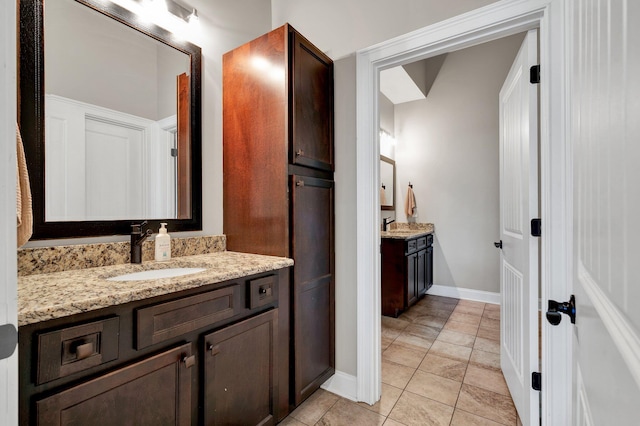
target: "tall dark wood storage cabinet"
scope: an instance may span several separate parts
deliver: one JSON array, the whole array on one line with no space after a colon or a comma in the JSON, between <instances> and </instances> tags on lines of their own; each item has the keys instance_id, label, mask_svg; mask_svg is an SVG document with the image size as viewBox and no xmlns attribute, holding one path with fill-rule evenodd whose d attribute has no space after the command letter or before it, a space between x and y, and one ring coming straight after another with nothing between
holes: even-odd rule
<instances>
[{"instance_id":1,"label":"tall dark wood storage cabinet","mask_svg":"<svg viewBox=\"0 0 640 426\"><path fill-rule=\"evenodd\" d=\"M280 413L286 413L284 396L289 391L289 403L295 406L312 394L334 371L334 233L333 62L288 24L225 54L223 60L224 233L227 237L227 249L236 251L290 257L295 261L287 306L281 291L279 327L280 354L289 352L290 358L280 355Z\"/></svg>"}]
</instances>

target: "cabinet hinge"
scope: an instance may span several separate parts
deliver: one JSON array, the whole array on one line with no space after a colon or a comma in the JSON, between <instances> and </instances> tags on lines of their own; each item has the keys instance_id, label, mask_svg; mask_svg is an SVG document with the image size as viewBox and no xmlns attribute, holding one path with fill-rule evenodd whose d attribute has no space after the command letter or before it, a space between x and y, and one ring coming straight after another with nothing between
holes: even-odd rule
<instances>
[{"instance_id":1,"label":"cabinet hinge","mask_svg":"<svg viewBox=\"0 0 640 426\"><path fill-rule=\"evenodd\" d=\"M535 65L530 68L530 83L532 84L536 84L540 83L540 65Z\"/></svg>"},{"instance_id":2,"label":"cabinet hinge","mask_svg":"<svg viewBox=\"0 0 640 426\"><path fill-rule=\"evenodd\" d=\"M541 389L541 373L539 372L533 372L532 375L532 388L537 391L540 391Z\"/></svg>"},{"instance_id":3,"label":"cabinet hinge","mask_svg":"<svg viewBox=\"0 0 640 426\"><path fill-rule=\"evenodd\" d=\"M171 148L170 153L171 157L177 157L178 155L178 149L176 148Z\"/></svg>"},{"instance_id":4,"label":"cabinet hinge","mask_svg":"<svg viewBox=\"0 0 640 426\"><path fill-rule=\"evenodd\" d=\"M531 220L531 235L535 237L540 237L541 235L541 219L537 218Z\"/></svg>"}]
</instances>

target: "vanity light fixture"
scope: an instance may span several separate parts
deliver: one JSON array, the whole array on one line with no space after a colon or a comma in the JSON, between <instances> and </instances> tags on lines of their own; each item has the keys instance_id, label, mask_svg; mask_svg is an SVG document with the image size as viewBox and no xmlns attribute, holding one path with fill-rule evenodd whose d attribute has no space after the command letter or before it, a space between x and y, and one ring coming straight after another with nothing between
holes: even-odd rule
<instances>
[{"instance_id":1,"label":"vanity light fixture","mask_svg":"<svg viewBox=\"0 0 640 426\"><path fill-rule=\"evenodd\" d=\"M166 0L167 10L172 14L188 23L196 22L198 19L197 9L193 8L189 8L178 3L173 0Z\"/></svg>"}]
</instances>

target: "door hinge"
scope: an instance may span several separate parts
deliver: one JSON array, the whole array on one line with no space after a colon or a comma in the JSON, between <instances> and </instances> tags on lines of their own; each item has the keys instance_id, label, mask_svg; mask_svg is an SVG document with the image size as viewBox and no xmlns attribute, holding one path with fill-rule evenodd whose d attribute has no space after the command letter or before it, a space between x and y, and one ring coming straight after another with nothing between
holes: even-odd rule
<instances>
[{"instance_id":1,"label":"door hinge","mask_svg":"<svg viewBox=\"0 0 640 426\"><path fill-rule=\"evenodd\" d=\"M173 157L177 157L178 155L178 149L176 148L171 148L170 153L171 156Z\"/></svg>"},{"instance_id":2,"label":"door hinge","mask_svg":"<svg viewBox=\"0 0 640 426\"><path fill-rule=\"evenodd\" d=\"M532 388L537 391L540 391L541 389L541 373L539 372L533 372L532 375Z\"/></svg>"},{"instance_id":3,"label":"door hinge","mask_svg":"<svg viewBox=\"0 0 640 426\"><path fill-rule=\"evenodd\" d=\"M541 219L537 218L531 220L531 235L535 237L540 237L541 235Z\"/></svg>"},{"instance_id":4,"label":"door hinge","mask_svg":"<svg viewBox=\"0 0 640 426\"><path fill-rule=\"evenodd\" d=\"M540 65L535 65L530 68L530 83L532 84L536 84L540 83Z\"/></svg>"}]
</instances>

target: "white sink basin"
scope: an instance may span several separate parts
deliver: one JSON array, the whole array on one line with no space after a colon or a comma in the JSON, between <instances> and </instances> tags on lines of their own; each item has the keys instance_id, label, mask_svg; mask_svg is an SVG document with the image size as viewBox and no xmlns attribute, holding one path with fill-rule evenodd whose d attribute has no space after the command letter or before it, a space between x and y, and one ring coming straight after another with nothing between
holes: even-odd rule
<instances>
[{"instance_id":1,"label":"white sink basin","mask_svg":"<svg viewBox=\"0 0 640 426\"><path fill-rule=\"evenodd\" d=\"M156 279L177 277L202 272L206 270L206 268L169 268L167 269L161 269L149 270L121 275L109 278L106 280L113 281L132 281Z\"/></svg>"}]
</instances>

